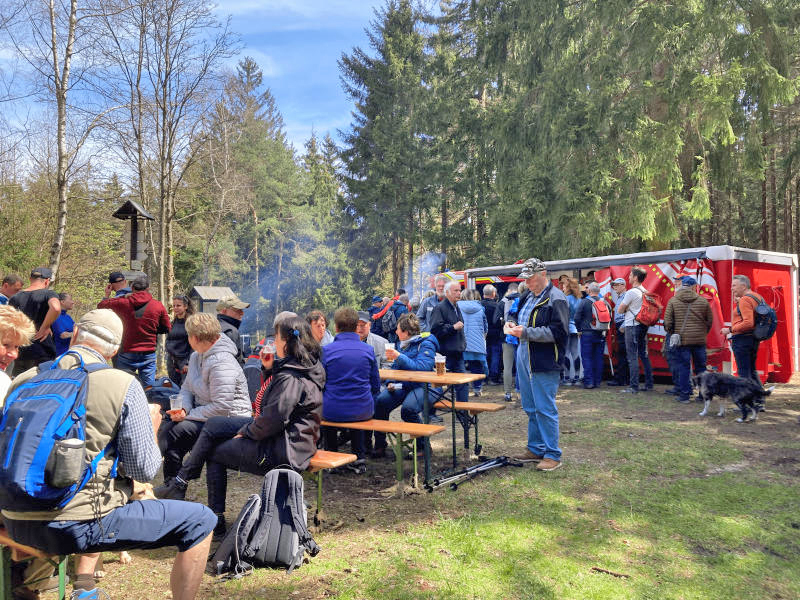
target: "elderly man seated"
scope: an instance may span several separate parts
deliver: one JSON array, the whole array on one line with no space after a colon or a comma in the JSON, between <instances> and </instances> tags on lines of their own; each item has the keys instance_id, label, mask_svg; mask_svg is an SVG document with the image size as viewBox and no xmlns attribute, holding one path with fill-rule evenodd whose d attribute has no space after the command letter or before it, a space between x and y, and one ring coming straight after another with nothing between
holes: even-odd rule
<instances>
[{"instance_id":1,"label":"elderly man seated","mask_svg":"<svg viewBox=\"0 0 800 600\"><path fill-rule=\"evenodd\" d=\"M86 403L86 447L88 458L93 458L105 450L105 456L99 460L97 475L62 508L46 511L2 510L8 534L17 541L56 555L77 554L73 599L88 600L102 597L92 575L100 552L130 549L176 546L178 550L170 580L173 600L190 600L195 598L203 573L216 520L212 511L203 505L188 502L160 500L140 500L128 502L132 492L132 480L149 481L156 475L161 463L161 456L156 445L146 398L140 383L130 374L113 368L104 368L89 373ZM105 363L119 351L123 329L122 322L112 310L98 309L86 313L76 325L71 347L86 364ZM9 394L38 373L37 366L19 375L12 383ZM77 357L68 354L61 362L60 367L71 369L79 365ZM164 596L151 588L149 596ZM113 469L114 459L118 459L118 472Z\"/></svg>"}]
</instances>

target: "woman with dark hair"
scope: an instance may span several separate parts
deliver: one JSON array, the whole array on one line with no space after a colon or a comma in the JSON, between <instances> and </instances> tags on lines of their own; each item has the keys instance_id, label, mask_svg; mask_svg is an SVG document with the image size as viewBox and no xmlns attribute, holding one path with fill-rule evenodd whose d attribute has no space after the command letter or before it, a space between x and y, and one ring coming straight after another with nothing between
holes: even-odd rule
<instances>
[{"instance_id":1,"label":"woman with dark hair","mask_svg":"<svg viewBox=\"0 0 800 600\"><path fill-rule=\"evenodd\" d=\"M175 295L172 300L173 313L174 317L170 331L166 338L167 372L170 379L179 386L183 383L188 369L189 359L192 352L185 326L186 319L195 313L194 305L186 295Z\"/></svg>"},{"instance_id":2,"label":"woman with dark hair","mask_svg":"<svg viewBox=\"0 0 800 600\"><path fill-rule=\"evenodd\" d=\"M568 277L564 283L563 290L566 296L569 307L569 335L566 348L566 360L564 370L562 377L562 382L567 385L577 385L582 377L581 360L578 330L575 323L575 314L583 296L582 296L580 284L577 279Z\"/></svg>"},{"instance_id":3,"label":"woman with dark hair","mask_svg":"<svg viewBox=\"0 0 800 600\"><path fill-rule=\"evenodd\" d=\"M194 446L188 460L169 484L155 489L156 497L164 499L184 499L187 487L187 482L200 476L203 465L207 466L208 505L218 517L217 535L225 532L224 514L227 485L227 469L231 468L260 475L278 466L287 465L298 471L306 470L316 450L321 419L322 391L325 385L325 371L320 361L322 350L312 335L309 324L302 318L292 317L279 321L275 331L275 358L260 355L267 377L271 377L262 396L259 416L254 419L237 417L216 417L209 419Z\"/></svg>"}]
</instances>

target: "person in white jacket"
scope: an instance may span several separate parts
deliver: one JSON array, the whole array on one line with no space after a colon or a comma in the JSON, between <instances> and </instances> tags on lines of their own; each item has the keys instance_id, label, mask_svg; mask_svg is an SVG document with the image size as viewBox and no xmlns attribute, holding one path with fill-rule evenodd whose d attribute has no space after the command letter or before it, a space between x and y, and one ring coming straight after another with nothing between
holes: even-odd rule
<instances>
[{"instance_id":1,"label":"person in white jacket","mask_svg":"<svg viewBox=\"0 0 800 600\"><path fill-rule=\"evenodd\" d=\"M184 456L190 451L208 419L215 416L238 417L252 417L252 409L245 375L237 359L237 347L227 336L222 335L219 321L212 314L196 313L187 319L185 325L190 345L194 351L190 357L188 371L179 393L180 408L168 411L170 419L162 424L158 436L160 449L164 458L164 478L167 483L181 468Z\"/></svg>"}]
</instances>

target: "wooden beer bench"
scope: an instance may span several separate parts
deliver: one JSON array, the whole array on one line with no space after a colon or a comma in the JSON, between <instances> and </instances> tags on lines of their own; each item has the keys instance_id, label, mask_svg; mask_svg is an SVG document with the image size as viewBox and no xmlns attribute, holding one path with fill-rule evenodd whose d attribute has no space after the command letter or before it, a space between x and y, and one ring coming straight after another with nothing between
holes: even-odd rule
<instances>
[{"instance_id":1,"label":"wooden beer bench","mask_svg":"<svg viewBox=\"0 0 800 600\"><path fill-rule=\"evenodd\" d=\"M506 408L506 404L477 402L452 402L444 400L439 400L432 405L438 409L451 411L455 410L458 414L458 418L464 431L464 448L469 449L469 432L470 428L474 427L475 433L475 439L474 454L479 455L483 447L479 442L478 418L481 413L488 412L497 412Z\"/></svg>"},{"instance_id":2,"label":"wooden beer bench","mask_svg":"<svg viewBox=\"0 0 800 600\"><path fill-rule=\"evenodd\" d=\"M357 460L357 456L353 454L341 453L322 450L317 450L315 454L311 459L309 466L306 472L310 474L316 474L317 494L317 503L314 521L315 525L320 525L323 519L322 512L323 484L323 478L322 474L324 470L336 468L353 462Z\"/></svg>"},{"instance_id":3,"label":"wooden beer bench","mask_svg":"<svg viewBox=\"0 0 800 600\"><path fill-rule=\"evenodd\" d=\"M58 571L58 600L66 600L66 569L68 556L51 555L32 547L17 542L10 537L4 527L0 527L0 593L2 593L2 600L13 600L13 589L11 569L12 562L27 562L35 558L43 559L51 563Z\"/></svg>"},{"instance_id":4,"label":"wooden beer bench","mask_svg":"<svg viewBox=\"0 0 800 600\"><path fill-rule=\"evenodd\" d=\"M413 487L418 487L418 462L416 448L416 438L421 437L429 437L445 430L445 426L437 425L411 423L400 421L390 421L371 419L366 421L348 422L333 422L322 420L321 425L335 428L374 431L385 433L393 440L396 466L396 474L398 485L404 480L403 465L403 435L408 436L407 442L410 441L414 472L412 482Z\"/></svg>"}]
</instances>

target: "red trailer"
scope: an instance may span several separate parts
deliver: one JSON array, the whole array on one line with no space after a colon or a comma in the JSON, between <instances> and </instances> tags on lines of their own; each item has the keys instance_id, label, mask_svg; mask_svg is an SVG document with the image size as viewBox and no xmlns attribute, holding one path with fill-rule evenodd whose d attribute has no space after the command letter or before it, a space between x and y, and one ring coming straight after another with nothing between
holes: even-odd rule
<instances>
[{"instance_id":1,"label":"red trailer","mask_svg":"<svg viewBox=\"0 0 800 600\"><path fill-rule=\"evenodd\" d=\"M798 351L798 255L726 246L711 247L661 251L554 261L547 261L548 272L554 280L561 274L582 278L592 270L604 296L610 289L610 283L615 277L626 277L633 266L640 266L649 272L643 287L660 296L664 306L674 293L673 276L679 273L691 275L699 281L699 293L710 301L714 315L714 324L707 340L708 363L725 372L736 373L735 363L729 344L719 332L720 328L730 324L734 305L731 293L731 283L733 274L743 274L750 278L753 287L778 313L778 329L770 340L761 344L756 365L763 381L786 382L800 366ZM447 273L451 278L463 280L467 287L474 288L491 283L501 288L509 282L518 281L519 263ZM668 375L669 371L661 353L665 332L662 321L650 328L648 335L652 362L655 374Z\"/></svg>"}]
</instances>

